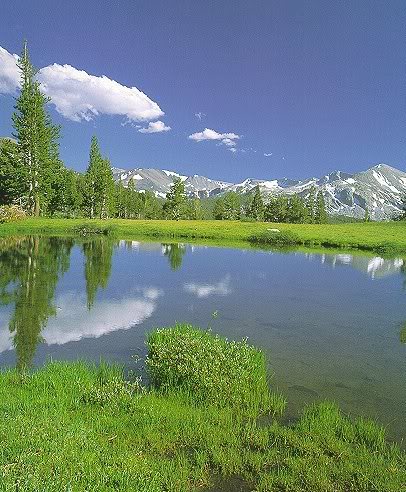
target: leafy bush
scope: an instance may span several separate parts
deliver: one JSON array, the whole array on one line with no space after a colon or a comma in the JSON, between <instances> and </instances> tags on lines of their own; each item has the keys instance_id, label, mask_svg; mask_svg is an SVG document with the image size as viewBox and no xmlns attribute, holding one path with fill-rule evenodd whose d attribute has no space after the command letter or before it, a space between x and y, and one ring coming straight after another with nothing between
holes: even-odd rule
<instances>
[{"instance_id":1,"label":"leafy bush","mask_svg":"<svg viewBox=\"0 0 406 492\"><path fill-rule=\"evenodd\" d=\"M0 223L5 223L14 222L25 219L26 215L25 211L21 208L15 205L5 205L0 207Z\"/></svg>"},{"instance_id":2,"label":"leafy bush","mask_svg":"<svg viewBox=\"0 0 406 492\"><path fill-rule=\"evenodd\" d=\"M85 223L77 226L72 231L77 235L83 236L96 235L106 235L106 236L114 234L114 229L111 225L107 226L102 226L95 224L89 223Z\"/></svg>"},{"instance_id":3,"label":"leafy bush","mask_svg":"<svg viewBox=\"0 0 406 492\"><path fill-rule=\"evenodd\" d=\"M249 345L245 339L239 342L231 341L209 332L201 330L190 325L178 325L173 327L156 330L149 335L147 341L148 350L147 367L153 385L162 391L182 390L199 403L213 404L221 407L230 406L254 415L266 413L282 414L285 404L284 400L277 395L270 393L266 374L265 358L262 351Z\"/></svg>"},{"instance_id":4,"label":"leafy bush","mask_svg":"<svg viewBox=\"0 0 406 492\"><path fill-rule=\"evenodd\" d=\"M250 242L260 244L272 245L277 246L289 246L299 244L301 243L299 236L289 231L280 231L276 229L274 230L269 229L265 231L252 235L248 238Z\"/></svg>"}]
</instances>

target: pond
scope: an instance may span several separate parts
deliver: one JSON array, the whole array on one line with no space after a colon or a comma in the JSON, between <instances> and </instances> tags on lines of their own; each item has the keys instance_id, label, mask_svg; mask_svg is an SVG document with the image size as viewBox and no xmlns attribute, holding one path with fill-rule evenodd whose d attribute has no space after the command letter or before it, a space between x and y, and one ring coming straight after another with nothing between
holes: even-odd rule
<instances>
[{"instance_id":1,"label":"pond","mask_svg":"<svg viewBox=\"0 0 406 492\"><path fill-rule=\"evenodd\" d=\"M288 402L287 416L294 418L306 403L322 399L334 399L347 413L374 417L387 426L390 437L400 440L406 436L406 260L346 254L262 251L214 247L112 240L104 237L80 240L45 237L0 237L0 368L41 366L47 359L60 360L84 359L95 361L104 360L122 363L129 369L141 370L135 356L145 357L145 333L155 327L171 325L177 321L191 323L235 339L245 337L265 351L273 378L270 383L286 395Z\"/></svg>"}]
</instances>

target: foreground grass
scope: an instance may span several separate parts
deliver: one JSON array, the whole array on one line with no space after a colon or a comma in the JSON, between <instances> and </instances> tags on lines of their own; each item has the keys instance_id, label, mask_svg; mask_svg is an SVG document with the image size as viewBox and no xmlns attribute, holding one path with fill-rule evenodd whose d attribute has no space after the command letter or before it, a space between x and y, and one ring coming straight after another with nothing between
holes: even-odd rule
<instances>
[{"instance_id":1,"label":"foreground grass","mask_svg":"<svg viewBox=\"0 0 406 492\"><path fill-rule=\"evenodd\" d=\"M182 326L152 334L148 341L150 374L156 385L144 390L138 380L126 381L120 368L103 365L98 367L81 363L52 363L30 375L11 371L0 373L0 491L128 491L147 492L209 490L214 481L220 482L217 488L224 491L236 476L245 490L326 492L375 491L401 492L406 490L406 457L396 446L386 443L384 430L371 421L360 419L353 421L342 415L334 404L325 402L307 408L295 426L284 426L275 419L262 426L246 402L269 402L256 409L276 414L274 404L267 396L269 389L263 386L262 353L243 342L233 343L189 327ZM202 350L221 366L224 354L235 361L210 373ZM224 395L238 391L238 381L242 382L242 396L235 395L226 405ZM250 368L257 376L252 383L254 396L249 396ZM192 380L183 376L194 374Z\"/></svg>"},{"instance_id":2,"label":"foreground grass","mask_svg":"<svg viewBox=\"0 0 406 492\"><path fill-rule=\"evenodd\" d=\"M112 219L105 221L98 220L90 221L82 219L45 219L41 218L0 225L0 235L19 234L51 234L55 235L74 234L81 225L91 223L94 227L102 229L107 228L122 239L139 238L146 238L204 240L231 243L246 242L258 238L259 242L268 243L262 239L267 234L269 229L276 228L294 238L297 245L369 250L384 254L406 252L406 222L380 222L329 224L283 224L228 221L176 221L154 220L134 220Z\"/></svg>"}]
</instances>

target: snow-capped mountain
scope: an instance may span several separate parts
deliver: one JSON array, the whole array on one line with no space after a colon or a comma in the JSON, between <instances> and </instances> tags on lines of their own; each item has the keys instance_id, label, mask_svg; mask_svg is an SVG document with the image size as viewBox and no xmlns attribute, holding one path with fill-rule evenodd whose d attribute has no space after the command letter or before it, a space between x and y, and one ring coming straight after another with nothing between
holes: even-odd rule
<instances>
[{"instance_id":1,"label":"snow-capped mountain","mask_svg":"<svg viewBox=\"0 0 406 492\"><path fill-rule=\"evenodd\" d=\"M406 193L406 173L385 164L379 164L365 171L353 174L336 171L319 178L315 177L304 180L294 180L287 178L268 180L253 179L249 178L238 184L229 183L217 180L213 180L203 176L184 176L171 171L152 169L136 169L129 171L113 168L114 177L117 181L121 180L126 187L132 177L138 190L149 190L164 198L176 176L184 181L186 190L190 196L207 197L216 196L228 191L235 191L242 194L250 192L258 185L263 195L268 196L278 194L290 194L297 193L301 195L306 195L312 186L323 192L329 214L344 215L363 219L367 208L372 219L377 220L383 220L399 214L401 210L402 200Z\"/></svg>"},{"instance_id":2,"label":"snow-capped mountain","mask_svg":"<svg viewBox=\"0 0 406 492\"><path fill-rule=\"evenodd\" d=\"M233 184L216 180L212 180L206 177L196 175L190 176L184 176L172 171L153 169L138 168L130 171L126 171L122 169L113 168L113 174L116 181L122 181L125 187L132 178L138 191L147 190L154 192L158 196L164 198L169 190L175 178L179 178L184 181L186 192L190 195L202 198L211 196L219 193L223 190L229 188Z\"/></svg>"}]
</instances>

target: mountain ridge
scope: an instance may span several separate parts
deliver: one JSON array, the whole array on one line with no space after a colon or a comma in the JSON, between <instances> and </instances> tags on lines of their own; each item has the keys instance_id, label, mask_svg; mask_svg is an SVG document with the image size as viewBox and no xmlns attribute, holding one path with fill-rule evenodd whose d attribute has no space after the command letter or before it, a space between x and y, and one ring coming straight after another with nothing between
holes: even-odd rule
<instances>
[{"instance_id":1,"label":"mountain ridge","mask_svg":"<svg viewBox=\"0 0 406 492\"><path fill-rule=\"evenodd\" d=\"M218 196L228 191L234 191L242 194L249 193L257 184L264 196L296 193L302 196L306 195L312 186L321 191L324 195L328 212L333 215L343 215L358 218L364 218L367 209L371 218L375 220L383 220L392 218L400 213L402 209L402 199L406 194L406 173L384 163L379 163L365 170L353 174L337 170L320 177L313 177L302 180L296 180L285 177L280 179L264 179L248 178L240 183L234 183L213 179L195 174L190 176L182 175L173 171L163 170L155 168L136 168L129 170L118 168L112 168L115 181L120 181L126 186L132 177L136 183L136 188L140 191L149 190L159 197L164 198L176 176L183 181L188 195L203 198Z\"/></svg>"}]
</instances>

